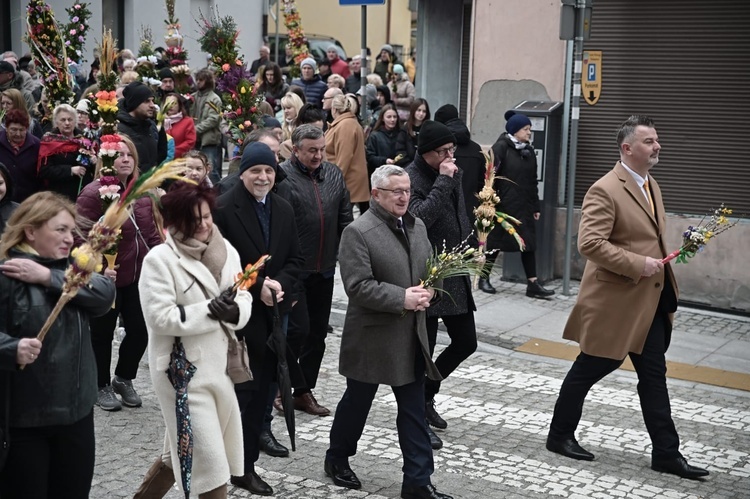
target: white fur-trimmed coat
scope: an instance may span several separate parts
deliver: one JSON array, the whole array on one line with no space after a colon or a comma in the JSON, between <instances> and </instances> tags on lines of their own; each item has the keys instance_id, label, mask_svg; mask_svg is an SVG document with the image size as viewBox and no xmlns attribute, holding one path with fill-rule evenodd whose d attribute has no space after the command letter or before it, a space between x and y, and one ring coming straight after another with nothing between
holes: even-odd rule
<instances>
[{"instance_id":1,"label":"white fur-trimmed coat","mask_svg":"<svg viewBox=\"0 0 750 499\"><path fill-rule=\"evenodd\" d=\"M166 425L166 439L177 485L182 486L177 449L177 437L175 407L175 391L166 374L175 337L180 337L184 345L187 359L198 368L188 385L188 404L191 416L194 441L191 492L195 496L214 489L227 482L230 475L244 475L241 419L233 383L226 373L228 339L217 321L207 316L209 301L231 285L241 268L238 252L226 241L227 259L222 271L220 287L202 263L180 252L169 233L166 242L152 249L144 260L139 286L141 303L149 335L148 354L151 377ZM227 324L230 330L242 329L249 321L252 298L248 291L238 291L235 300L239 306L240 316L238 324ZM206 298L196 281L200 282L211 298Z\"/></svg>"}]
</instances>

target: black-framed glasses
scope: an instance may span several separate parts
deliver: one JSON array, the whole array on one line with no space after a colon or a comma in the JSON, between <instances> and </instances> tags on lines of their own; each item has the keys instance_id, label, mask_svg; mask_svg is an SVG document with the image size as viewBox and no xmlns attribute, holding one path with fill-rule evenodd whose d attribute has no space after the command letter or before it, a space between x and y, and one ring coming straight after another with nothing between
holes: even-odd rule
<instances>
[{"instance_id":1,"label":"black-framed glasses","mask_svg":"<svg viewBox=\"0 0 750 499\"><path fill-rule=\"evenodd\" d=\"M448 154L453 155L457 149L456 146L453 146L445 148L439 149L434 150L435 153L442 157L448 156Z\"/></svg>"},{"instance_id":2,"label":"black-framed glasses","mask_svg":"<svg viewBox=\"0 0 750 499\"><path fill-rule=\"evenodd\" d=\"M411 196L414 190L410 189L394 189L380 188L376 188L380 191L386 191L391 193L395 196L397 197L401 197L403 195Z\"/></svg>"}]
</instances>

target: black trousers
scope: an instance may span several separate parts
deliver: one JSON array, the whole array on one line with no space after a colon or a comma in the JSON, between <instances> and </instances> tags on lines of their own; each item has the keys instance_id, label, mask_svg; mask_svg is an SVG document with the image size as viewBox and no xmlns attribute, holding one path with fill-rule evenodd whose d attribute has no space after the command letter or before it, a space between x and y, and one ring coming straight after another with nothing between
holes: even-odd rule
<instances>
[{"instance_id":1,"label":"black trousers","mask_svg":"<svg viewBox=\"0 0 750 499\"><path fill-rule=\"evenodd\" d=\"M669 339L666 332L667 316L663 311L658 310L651 325L643 350L641 354L629 353L630 358L635 368L638 378L637 388L644 420L653 445L652 458L656 460L664 460L679 457L679 438L671 414L671 410L666 381L666 369L665 354ZM573 437L581 417L584 399L593 385L620 366L624 360L616 360L588 355L582 352L578 356L563 382L550 426L550 436L557 439Z\"/></svg>"},{"instance_id":2,"label":"black trousers","mask_svg":"<svg viewBox=\"0 0 750 499\"><path fill-rule=\"evenodd\" d=\"M275 378L277 365L275 354L270 349L266 348L262 369L253 369L255 381L234 386L241 414L241 419L243 434L244 456L244 470L246 474L253 471L259 456L259 439L264 423L264 417L268 403L270 386Z\"/></svg>"},{"instance_id":3,"label":"black trousers","mask_svg":"<svg viewBox=\"0 0 750 499\"><path fill-rule=\"evenodd\" d=\"M289 328L288 341L291 351L297 355L298 371L290 361L290 372L295 396L309 392L316 387L321 364L325 353L327 332L331 309L334 285L334 277L325 277L321 274L317 273L309 276L303 282L305 293L301 295L299 301L292 310L289 321Z\"/></svg>"},{"instance_id":4,"label":"black trousers","mask_svg":"<svg viewBox=\"0 0 750 499\"><path fill-rule=\"evenodd\" d=\"M521 262L527 279L537 278L536 267L535 252L530 252L525 251L521 253ZM489 277L493 266L500 252L494 252L486 257L485 271Z\"/></svg>"},{"instance_id":5,"label":"black trousers","mask_svg":"<svg viewBox=\"0 0 750 499\"><path fill-rule=\"evenodd\" d=\"M399 442L403 457L403 486L420 486L430 484L430 478L434 470L433 455L426 424L424 405L422 401L424 390L424 361L420 356L416 362L415 381L406 385L391 387L397 402L397 427ZM362 435L371 406L379 385L361 382L347 377L347 387L336 410L330 433L330 446L326 453L326 460L336 464L348 464L348 459L356 454L358 442Z\"/></svg>"},{"instance_id":6,"label":"black trousers","mask_svg":"<svg viewBox=\"0 0 750 499\"><path fill-rule=\"evenodd\" d=\"M97 376L99 389L110 384L110 371L112 352L112 343L118 315L120 315L126 335L120 345L117 365L114 373L123 379L132 380L136 378L139 363L147 347L148 341L148 334L141 306L137 282L117 289L115 307L103 316L90 319L92 343L97 365Z\"/></svg>"},{"instance_id":7,"label":"black trousers","mask_svg":"<svg viewBox=\"0 0 750 499\"><path fill-rule=\"evenodd\" d=\"M95 456L95 440L93 411L86 416L73 424L30 428L10 428L11 445L7 461L0 475L0 496L4 499L50 499L63 497L71 499L88 499L94 472Z\"/></svg>"},{"instance_id":8,"label":"black trousers","mask_svg":"<svg viewBox=\"0 0 750 499\"><path fill-rule=\"evenodd\" d=\"M444 349L435 361L436 366L444 379L448 377L460 364L476 351L477 345L477 337L473 310L463 314L441 317L446 328L451 341L448 347ZM427 317L426 324L430 352L432 356L436 345L438 326L438 317ZM428 401L433 399L440 389L440 381L425 379L425 399Z\"/></svg>"}]
</instances>

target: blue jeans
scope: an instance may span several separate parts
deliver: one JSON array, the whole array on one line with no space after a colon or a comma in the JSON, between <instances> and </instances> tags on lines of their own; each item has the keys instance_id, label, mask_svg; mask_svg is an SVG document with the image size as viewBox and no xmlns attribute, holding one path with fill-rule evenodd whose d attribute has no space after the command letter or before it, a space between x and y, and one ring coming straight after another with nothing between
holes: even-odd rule
<instances>
[{"instance_id":1,"label":"blue jeans","mask_svg":"<svg viewBox=\"0 0 750 499\"><path fill-rule=\"evenodd\" d=\"M213 185L216 185L221 179L223 162L221 145L213 145L211 146L202 146L200 149L207 157L212 167L209 177Z\"/></svg>"}]
</instances>

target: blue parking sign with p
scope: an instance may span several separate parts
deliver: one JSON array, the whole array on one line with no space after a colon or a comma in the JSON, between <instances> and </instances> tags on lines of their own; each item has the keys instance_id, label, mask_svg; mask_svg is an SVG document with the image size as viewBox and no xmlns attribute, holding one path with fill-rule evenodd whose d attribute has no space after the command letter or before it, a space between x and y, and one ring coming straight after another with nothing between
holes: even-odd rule
<instances>
[{"instance_id":1,"label":"blue parking sign with p","mask_svg":"<svg viewBox=\"0 0 750 499\"><path fill-rule=\"evenodd\" d=\"M588 67L588 73L587 77L588 81L596 81L597 79L596 73L597 65L595 64L589 64Z\"/></svg>"}]
</instances>

